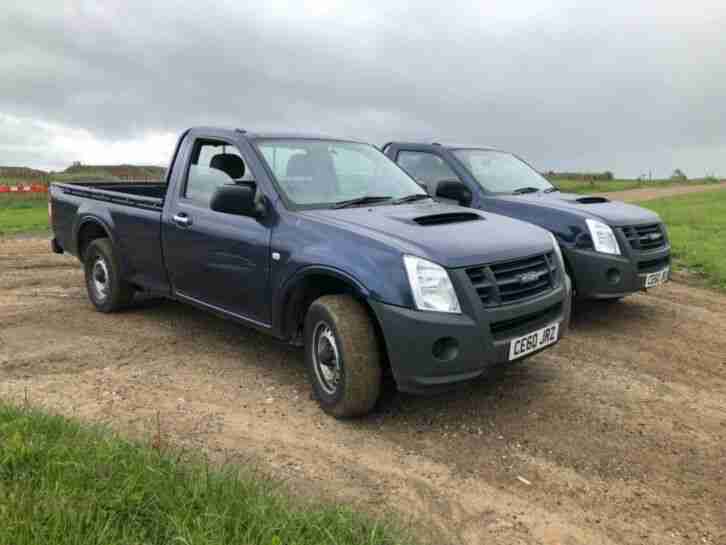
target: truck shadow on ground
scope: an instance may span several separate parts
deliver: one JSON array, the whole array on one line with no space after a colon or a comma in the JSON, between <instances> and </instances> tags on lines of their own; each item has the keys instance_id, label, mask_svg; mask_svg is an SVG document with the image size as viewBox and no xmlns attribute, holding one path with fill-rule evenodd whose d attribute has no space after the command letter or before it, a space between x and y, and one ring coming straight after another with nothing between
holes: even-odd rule
<instances>
[{"instance_id":1,"label":"truck shadow on ground","mask_svg":"<svg viewBox=\"0 0 726 545\"><path fill-rule=\"evenodd\" d=\"M587 333L595 333L606 328L610 331L628 331L645 320L654 318L652 306L645 304L641 298L636 296L618 300L573 300L570 334Z\"/></svg>"},{"instance_id":2,"label":"truck shadow on ground","mask_svg":"<svg viewBox=\"0 0 726 545\"><path fill-rule=\"evenodd\" d=\"M187 352L184 365L204 365L214 372L247 373L263 376L280 386L292 386L303 392L309 392L310 388L306 374L303 350L246 327L176 302L146 301L136 308L145 321L150 320L174 332L169 342L180 352ZM550 380L556 380L557 369L541 367L541 354L527 360L488 368L480 378L458 385L446 391L421 395L406 394L398 391L392 378L385 379L381 399L369 418L375 420L380 417L393 418L397 415L411 412L436 413L442 411L464 412L495 402L515 403L524 396L537 396L537 388Z\"/></svg>"},{"instance_id":3,"label":"truck shadow on ground","mask_svg":"<svg viewBox=\"0 0 726 545\"><path fill-rule=\"evenodd\" d=\"M392 378L386 379L380 401L370 416L356 423L365 426L365 422L377 422L383 418L390 422L406 414L421 423L444 411L459 417L476 413L494 420L503 410L517 413L521 406L541 397L548 385L559 380L562 371L557 362L557 352L567 351L568 338L564 338L558 349L543 352L523 361L490 367L478 378L470 382L457 385L443 392L415 395L399 392ZM138 310L147 318L172 327L180 343L192 343L197 356L205 359L205 365L229 372L243 371L255 373L281 386L293 387L307 397L310 390L305 368L303 350L246 327L179 303L167 301L149 300L142 302ZM573 304L570 336L585 335L589 337L605 331L625 335L637 328L645 320L654 321L654 307L644 298L635 296L619 301L578 301Z\"/></svg>"}]
</instances>

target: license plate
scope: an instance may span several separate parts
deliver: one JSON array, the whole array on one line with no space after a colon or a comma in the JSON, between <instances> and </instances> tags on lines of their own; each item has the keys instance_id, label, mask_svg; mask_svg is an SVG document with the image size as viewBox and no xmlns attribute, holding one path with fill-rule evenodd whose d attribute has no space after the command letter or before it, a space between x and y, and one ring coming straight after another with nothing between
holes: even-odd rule
<instances>
[{"instance_id":1,"label":"license plate","mask_svg":"<svg viewBox=\"0 0 726 545\"><path fill-rule=\"evenodd\" d=\"M668 280L669 274L669 268L667 267L660 271L646 275L645 284L645 289L656 287L664 283Z\"/></svg>"},{"instance_id":2,"label":"license plate","mask_svg":"<svg viewBox=\"0 0 726 545\"><path fill-rule=\"evenodd\" d=\"M558 340L559 327L559 323L554 323L536 331L515 339L510 342L509 359L511 361L522 357L554 343Z\"/></svg>"}]
</instances>

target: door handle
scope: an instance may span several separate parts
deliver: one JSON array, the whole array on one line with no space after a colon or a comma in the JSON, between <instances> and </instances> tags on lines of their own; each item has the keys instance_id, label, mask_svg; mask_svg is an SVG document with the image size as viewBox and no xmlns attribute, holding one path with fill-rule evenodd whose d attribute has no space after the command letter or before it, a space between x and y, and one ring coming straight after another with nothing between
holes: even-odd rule
<instances>
[{"instance_id":1,"label":"door handle","mask_svg":"<svg viewBox=\"0 0 726 545\"><path fill-rule=\"evenodd\" d=\"M191 225L192 221L190 217L184 213L178 213L172 217L172 221L179 226L183 227L187 227Z\"/></svg>"}]
</instances>

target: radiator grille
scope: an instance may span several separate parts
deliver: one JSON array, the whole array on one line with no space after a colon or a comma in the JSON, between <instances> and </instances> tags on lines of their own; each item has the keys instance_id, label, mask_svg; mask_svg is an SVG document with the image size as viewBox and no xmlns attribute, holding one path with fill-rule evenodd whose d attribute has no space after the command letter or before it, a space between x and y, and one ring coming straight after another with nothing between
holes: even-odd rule
<instances>
[{"instance_id":1,"label":"radiator grille","mask_svg":"<svg viewBox=\"0 0 726 545\"><path fill-rule=\"evenodd\" d=\"M648 225L629 226L621 228L631 247L636 250L645 251L656 249L665 246L666 242L665 236L662 228L660 224L646 224Z\"/></svg>"},{"instance_id":2,"label":"radiator grille","mask_svg":"<svg viewBox=\"0 0 726 545\"><path fill-rule=\"evenodd\" d=\"M468 268L466 272L484 306L491 307L515 303L534 297L551 290L556 286L559 280L559 274L554 253L548 253L517 260Z\"/></svg>"}]
</instances>

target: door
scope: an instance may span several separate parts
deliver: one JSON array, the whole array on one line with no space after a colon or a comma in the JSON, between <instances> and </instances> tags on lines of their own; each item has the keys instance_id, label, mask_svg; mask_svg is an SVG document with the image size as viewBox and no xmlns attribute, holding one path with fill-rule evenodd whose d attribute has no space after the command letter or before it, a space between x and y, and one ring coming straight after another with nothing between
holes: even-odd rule
<instances>
[{"instance_id":1,"label":"door","mask_svg":"<svg viewBox=\"0 0 726 545\"><path fill-rule=\"evenodd\" d=\"M216 188L226 184L241 183L257 187L244 158L235 144L215 138L197 138L192 145L187 167L178 186L178 195L172 201L163 223L165 259L175 294L182 298L220 310L259 325L269 325L271 319L269 305L269 257L270 229L263 221L250 217L212 211L209 205Z\"/></svg>"}]
</instances>

